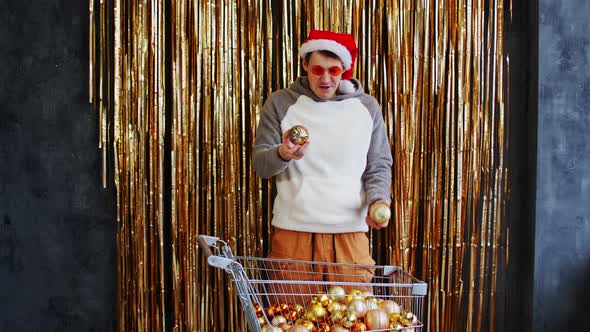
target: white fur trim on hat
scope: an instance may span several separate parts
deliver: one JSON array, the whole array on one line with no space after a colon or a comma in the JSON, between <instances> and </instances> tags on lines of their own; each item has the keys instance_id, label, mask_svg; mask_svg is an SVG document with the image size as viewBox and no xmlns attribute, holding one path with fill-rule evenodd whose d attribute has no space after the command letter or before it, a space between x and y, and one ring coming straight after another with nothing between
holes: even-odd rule
<instances>
[{"instance_id":1,"label":"white fur trim on hat","mask_svg":"<svg viewBox=\"0 0 590 332\"><path fill-rule=\"evenodd\" d=\"M352 57L349 51L346 47L339 43L333 40L327 39L314 39L306 42L302 44L299 50L299 53L302 58L304 58L306 54L316 51L324 50L329 51L335 54L339 57L343 64L344 70L350 70L352 63Z\"/></svg>"},{"instance_id":2,"label":"white fur trim on hat","mask_svg":"<svg viewBox=\"0 0 590 332\"><path fill-rule=\"evenodd\" d=\"M339 85L338 89L341 93L346 94L352 93L356 91L356 87L354 83L349 80L341 80L339 84Z\"/></svg>"}]
</instances>

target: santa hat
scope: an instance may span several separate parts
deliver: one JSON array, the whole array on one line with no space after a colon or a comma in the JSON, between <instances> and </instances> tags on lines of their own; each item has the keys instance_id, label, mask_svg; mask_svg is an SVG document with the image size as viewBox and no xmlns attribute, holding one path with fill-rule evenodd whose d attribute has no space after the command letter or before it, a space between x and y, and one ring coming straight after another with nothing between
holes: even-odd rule
<instances>
[{"instance_id":1,"label":"santa hat","mask_svg":"<svg viewBox=\"0 0 590 332\"><path fill-rule=\"evenodd\" d=\"M343 93L350 93L356 90L354 85L350 80L352 76L353 69L358 49L352 35L345 33L337 33L329 31L315 30L311 30L306 40L301 46L299 50L300 57L303 59L309 53L316 51L330 51L338 56L342 62L344 70L340 84L338 89Z\"/></svg>"}]
</instances>

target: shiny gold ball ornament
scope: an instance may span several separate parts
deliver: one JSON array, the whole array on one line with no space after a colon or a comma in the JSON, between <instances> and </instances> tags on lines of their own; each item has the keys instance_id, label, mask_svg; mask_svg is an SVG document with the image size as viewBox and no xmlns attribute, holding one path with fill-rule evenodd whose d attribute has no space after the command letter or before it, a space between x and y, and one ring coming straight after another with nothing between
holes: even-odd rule
<instances>
[{"instance_id":1,"label":"shiny gold ball ornament","mask_svg":"<svg viewBox=\"0 0 590 332\"><path fill-rule=\"evenodd\" d=\"M342 320L344 315L344 311L333 311L328 318L328 322L332 324L340 323Z\"/></svg>"},{"instance_id":2,"label":"shiny gold ball ornament","mask_svg":"<svg viewBox=\"0 0 590 332\"><path fill-rule=\"evenodd\" d=\"M289 130L289 140L294 144L298 145L302 145L306 143L309 138L309 133L308 129L301 125L296 125Z\"/></svg>"},{"instance_id":3,"label":"shiny gold ball ornament","mask_svg":"<svg viewBox=\"0 0 590 332\"><path fill-rule=\"evenodd\" d=\"M389 206L386 203L382 202L378 202L374 204L373 204L370 209L369 214L372 220L376 222L378 224L382 224L387 223L390 219L391 215L391 211Z\"/></svg>"},{"instance_id":4,"label":"shiny gold ball ornament","mask_svg":"<svg viewBox=\"0 0 590 332\"><path fill-rule=\"evenodd\" d=\"M296 323L295 325L301 325L308 329L308 331L312 331L316 330L315 324L312 322L306 319L299 319Z\"/></svg>"},{"instance_id":5,"label":"shiny gold ball ornament","mask_svg":"<svg viewBox=\"0 0 590 332\"><path fill-rule=\"evenodd\" d=\"M309 321L313 322L317 322L317 321L322 319L323 318L327 315L327 311L326 310L322 305L321 303L314 303L307 307L306 317Z\"/></svg>"},{"instance_id":6,"label":"shiny gold ball ornament","mask_svg":"<svg viewBox=\"0 0 590 332\"><path fill-rule=\"evenodd\" d=\"M284 316L280 315L275 315L271 321L271 324L275 326L278 326L282 324L287 322L287 320Z\"/></svg>"},{"instance_id":7,"label":"shiny gold ball ornament","mask_svg":"<svg viewBox=\"0 0 590 332\"><path fill-rule=\"evenodd\" d=\"M265 317L263 316L259 316L261 317L257 317L257 319L259 323L260 326L263 326L267 324L267 321Z\"/></svg>"},{"instance_id":8,"label":"shiny gold ball ornament","mask_svg":"<svg viewBox=\"0 0 590 332\"><path fill-rule=\"evenodd\" d=\"M368 330L367 326L362 322L356 322L351 328L351 332L363 332Z\"/></svg>"},{"instance_id":9,"label":"shiny gold ball ornament","mask_svg":"<svg viewBox=\"0 0 590 332\"><path fill-rule=\"evenodd\" d=\"M257 317L261 317L263 314L263 310L261 306L257 303L255 303L254 306L254 310Z\"/></svg>"},{"instance_id":10,"label":"shiny gold ball ornament","mask_svg":"<svg viewBox=\"0 0 590 332\"><path fill-rule=\"evenodd\" d=\"M306 327L303 325L299 324L295 324L287 331L292 332L309 332L312 330L310 330Z\"/></svg>"},{"instance_id":11,"label":"shiny gold ball ornament","mask_svg":"<svg viewBox=\"0 0 590 332\"><path fill-rule=\"evenodd\" d=\"M331 302L329 296L326 294L321 292L317 294L312 296L312 302L316 303L320 303L323 305L321 306L327 307L330 302Z\"/></svg>"},{"instance_id":12,"label":"shiny gold ball ornament","mask_svg":"<svg viewBox=\"0 0 590 332\"><path fill-rule=\"evenodd\" d=\"M265 312L268 318L270 318L274 317L275 314L280 311L277 305L272 305L270 306L265 308L264 312Z\"/></svg>"},{"instance_id":13,"label":"shiny gold ball ornament","mask_svg":"<svg viewBox=\"0 0 590 332\"><path fill-rule=\"evenodd\" d=\"M378 309L379 307L379 303L377 298L370 296L371 297L366 297L364 301L365 303L365 307L367 311L373 309Z\"/></svg>"},{"instance_id":14,"label":"shiny gold ball ornament","mask_svg":"<svg viewBox=\"0 0 590 332\"><path fill-rule=\"evenodd\" d=\"M348 304L352 301L358 299L358 300L362 300L362 293L360 290L356 289L351 289L346 297L346 303Z\"/></svg>"},{"instance_id":15,"label":"shiny gold ball ornament","mask_svg":"<svg viewBox=\"0 0 590 332\"><path fill-rule=\"evenodd\" d=\"M387 329L389 326L389 318L387 314L383 311L379 309L371 309L366 312L364 320L369 330L374 330Z\"/></svg>"},{"instance_id":16,"label":"shiny gold ball ornament","mask_svg":"<svg viewBox=\"0 0 590 332\"><path fill-rule=\"evenodd\" d=\"M328 294L331 299L336 301L340 301L344 299L346 294L346 292L344 288L340 286L333 286L328 289Z\"/></svg>"},{"instance_id":17,"label":"shiny gold ball ornament","mask_svg":"<svg viewBox=\"0 0 590 332\"><path fill-rule=\"evenodd\" d=\"M330 325L326 323L322 322L323 323L319 323L317 329L318 332L332 332L332 329Z\"/></svg>"},{"instance_id":18,"label":"shiny gold ball ornament","mask_svg":"<svg viewBox=\"0 0 590 332\"><path fill-rule=\"evenodd\" d=\"M391 300L385 300L379 303L379 308L389 315L393 314L394 313L401 313L401 307L395 301Z\"/></svg>"},{"instance_id":19,"label":"shiny gold ball ornament","mask_svg":"<svg viewBox=\"0 0 590 332\"><path fill-rule=\"evenodd\" d=\"M284 331L280 328L276 326L272 326L266 325L262 327L262 332L282 332Z\"/></svg>"},{"instance_id":20,"label":"shiny gold ball ornament","mask_svg":"<svg viewBox=\"0 0 590 332\"><path fill-rule=\"evenodd\" d=\"M333 332L350 332L350 330L339 324L334 324L332 327Z\"/></svg>"},{"instance_id":21,"label":"shiny gold ball ornament","mask_svg":"<svg viewBox=\"0 0 590 332\"><path fill-rule=\"evenodd\" d=\"M344 310L343 309L342 304L339 302L334 301L330 303L329 303L327 307L326 308L328 312L332 313L340 311Z\"/></svg>"},{"instance_id":22,"label":"shiny gold ball ornament","mask_svg":"<svg viewBox=\"0 0 590 332\"><path fill-rule=\"evenodd\" d=\"M291 309L295 311L296 311L298 317L300 318L304 315L305 311L305 308L300 304L294 304L290 306L290 310Z\"/></svg>"},{"instance_id":23,"label":"shiny gold ball ornament","mask_svg":"<svg viewBox=\"0 0 590 332\"><path fill-rule=\"evenodd\" d=\"M341 325L347 328L351 328L357 321L357 317L355 313L353 312L346 312L343 316L341 320Z\"/></svg>"},{"instance_id":24,"label":"shiny gold ball ornament","mask_svg":"<svg viewBox=\"0 0 590 332\"><path fill-rule=\"evenodd\" d=\"M358 299L354 299L349 303L347 308L348 312L351 312L355 314L358 319L363 318L366 312L365 302L362 300Z\"/></svg>"}]
</instances>

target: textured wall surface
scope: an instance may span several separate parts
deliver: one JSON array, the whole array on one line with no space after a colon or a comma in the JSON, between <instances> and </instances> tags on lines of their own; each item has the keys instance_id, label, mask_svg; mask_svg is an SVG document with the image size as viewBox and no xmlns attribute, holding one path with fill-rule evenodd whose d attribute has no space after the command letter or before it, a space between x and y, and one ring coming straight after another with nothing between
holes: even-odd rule
<instances>
[{"instance_id":1,"label":"textured wall surface","mask_svg":"<svg viewBox=\"0 0 590 332\"><path fill-rule=\"evenodd\" d=\"M590 201L590 19L590 3L586 0L541 0L539 23L539 93L537 191L533 331L590 330L590 315L586 312L590 302Z\"/></svg>"},{"instance_id":2,"label":"textured wall surface","mask_svg":"<svg viewBox=\"0 0 590 332\"><path fill-rule=\"evenodd\" d=\"M116 264L115 255L115 199L112 188L102 189L100 182L100 163L97 146L97 116L87 104L87 1L73 0L42 0L33 2L12 0L0 1L0 62L2 66L0 73L0 331L110 331L114 329Z\"/></svg>"}]
</instances>

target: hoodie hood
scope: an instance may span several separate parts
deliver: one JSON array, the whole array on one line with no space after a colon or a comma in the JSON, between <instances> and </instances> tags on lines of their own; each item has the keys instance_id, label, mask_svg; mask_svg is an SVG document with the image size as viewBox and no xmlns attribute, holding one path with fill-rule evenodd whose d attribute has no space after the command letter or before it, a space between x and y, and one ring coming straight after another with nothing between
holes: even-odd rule
<instances>
[{"instance_id":1,"label":"hoodie hood","mask_svg":"<svg viewBox=\"0 0 590 332\"><path fill-rule=\"evenodd\" d=\"M354 91L350 93L344 93L344 94L340 92L331 99L321 99L310 89L309 82L306 76L302 76L297 78L291 85L289 88L297 93L302 94L318 102L327 101L337 101L344 100L350 98L358 97L364 94L364 91L361 84L359 80L351 77L350 82L354 84Z\"/></svg>"}]
</instances>

